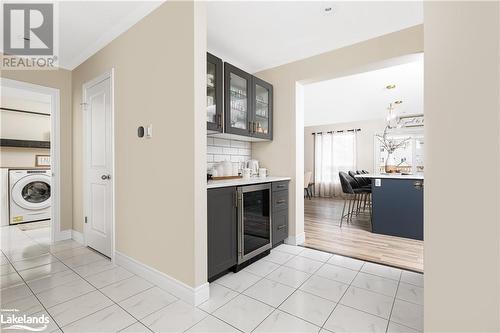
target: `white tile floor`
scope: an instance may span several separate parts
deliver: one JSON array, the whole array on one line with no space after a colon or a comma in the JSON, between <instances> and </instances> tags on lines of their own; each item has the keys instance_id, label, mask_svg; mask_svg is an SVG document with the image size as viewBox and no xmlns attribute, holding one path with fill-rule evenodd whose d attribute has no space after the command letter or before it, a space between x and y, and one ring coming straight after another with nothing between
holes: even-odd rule
<instances>
[{"instance_id":1,"label":"white tile floor","mask_svg":"<svg viewBox=\"0 0 500 333\"><path fill-rule=\"evenodd\" d=\"M19 309L20 313L28 315L49 314L52 320L45 332L258 332L418 332L423 330L423 275L300 247L281 245L268 256L237 273L230 273L210 285L210 299L197 307L191 306L149 282L116 265L111 264L109 260L71 240L49 245L48 231L42 229L22 231L15 227L1 227L0 232L2 254L0 258L1 309Z\"/></svg>"}]
</instances>

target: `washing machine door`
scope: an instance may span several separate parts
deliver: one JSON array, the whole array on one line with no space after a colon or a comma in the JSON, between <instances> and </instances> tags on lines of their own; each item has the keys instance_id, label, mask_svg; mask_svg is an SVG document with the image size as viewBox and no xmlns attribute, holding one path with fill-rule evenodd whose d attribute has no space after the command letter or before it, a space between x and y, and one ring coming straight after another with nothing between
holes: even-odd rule
<instances>
[{"instance_id":1,"label":"washing machine door","mask_svg":"<svg viewBox=\"0 0 500 333\"><path fill-rule=\"evenodd\" d=\"M11 194L14 202L21 207L28 210L38 210L50 207L51 201L50 199L51 195L50 177L48 175L38 174L37 175L33 174L22 178L13 186Z\"/></svg>"}]
</instances>

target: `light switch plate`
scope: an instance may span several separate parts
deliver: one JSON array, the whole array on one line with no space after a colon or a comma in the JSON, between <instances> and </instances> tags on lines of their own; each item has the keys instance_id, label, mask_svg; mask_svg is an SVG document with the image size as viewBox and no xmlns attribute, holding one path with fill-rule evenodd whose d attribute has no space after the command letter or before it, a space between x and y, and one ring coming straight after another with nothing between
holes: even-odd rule
<instances>
[{"instance_id":1,"label":"light switch plate","mask_svg":"<svg viewBox=\"0 0 500 333\"><path fill-rule=\"evenodd\" d=\"M147 125L145 133L145 137L148 138L152 138L153 133L152 124L148 124L150 125Z\"/></svg>"},{"instance_id":2,"label":"light switch plate","mask_svg":"<svg viewBox=\"0 0 500 333\"><path fill-rule=\"evenodd\" d=\"M375 179L375 185L376 187L380 187L381 185L381 179Z\"/></svg>"}]
</instances>

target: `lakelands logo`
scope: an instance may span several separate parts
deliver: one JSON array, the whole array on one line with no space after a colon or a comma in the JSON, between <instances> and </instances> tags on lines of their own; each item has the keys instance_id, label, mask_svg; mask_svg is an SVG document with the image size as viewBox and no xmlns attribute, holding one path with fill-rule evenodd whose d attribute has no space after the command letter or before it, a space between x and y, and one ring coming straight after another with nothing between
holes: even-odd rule
<instances>
[{"instance_id":1,"label":"lakelands logo","mask_svg":"<svg viewBox=\"0 0 500 333\"><path fill-rule=\"evenodd\" d=\"M47 329L48 325L50 321L50 317L44 314L27 316L18 314L20 310L14 309L2 309L2 313L0 315L0 322L2 326L2 330L20 330L36 332L41 332Z\"/></svg>"},{"instance_id":2,"label":"lakelands logo","mask_svg":"<svg viewBox=\"0 0 500 333\"><path fill-rule=\"evenodd\" d=\"M3 3L3 44L4 56L2 59L2 69L55 69L57 61L56 49L55 26L54 3L10 3Z\"/></svg>"}]
</instances>

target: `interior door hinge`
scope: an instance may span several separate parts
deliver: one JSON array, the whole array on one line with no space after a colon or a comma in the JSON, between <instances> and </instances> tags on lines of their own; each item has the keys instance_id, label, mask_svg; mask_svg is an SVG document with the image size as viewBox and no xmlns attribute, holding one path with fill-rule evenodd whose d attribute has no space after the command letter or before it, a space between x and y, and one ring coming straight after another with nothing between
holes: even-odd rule
<instances>
[{"instance_id":1,"label":"interior door hinge","mask_svg":"<svg viewBox=\"0 0 500 333\"><path fill-rule=\"evenodd\" d=\"M88 219L87 216L85 216L84 221L86 223L88 223Z\"/></svg>"}]
</instances>

